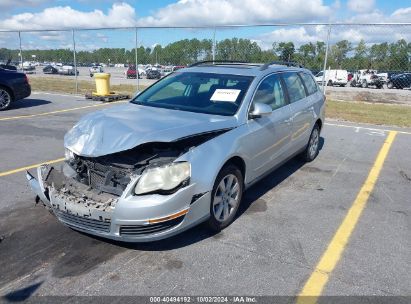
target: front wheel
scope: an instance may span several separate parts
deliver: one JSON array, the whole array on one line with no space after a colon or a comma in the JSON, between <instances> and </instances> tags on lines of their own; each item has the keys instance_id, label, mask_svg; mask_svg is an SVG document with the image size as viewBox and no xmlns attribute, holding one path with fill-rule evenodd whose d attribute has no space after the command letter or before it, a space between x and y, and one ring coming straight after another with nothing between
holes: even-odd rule
<instances>
[{"instance_id":1,"label":"front wheel","mask_svg":"<svg viewBox=\"0 0 411 304\"><path fill-rule=\"evenodd\" d=\"M394 87L392 82L391 81L387 83L387 88L389 89L393 89L393 87Z\"/></svg>"},{"instance_id":2,"label":"front wheel","mask_svg":"<svg viewBox=\"0 0 411 304\"><path fill-rule=\"evenodd\" d=\"M319 152L320 134L320 129L318 125L319 124L316 124L313 129L310 136L309 141L304 151L301 155L302 159L307 162L310 162L314 160L317 156Z\"/></svg>"},{"instance_id":3,"label":"front wheel","mask_svg":"<svg viewBox=\"0 0 411 304\"><path fill-rule=\"evenodd\" d=\"M235 165L227 165L221 170L217 177L212 191L210 209L210 218L208 222L208 227L214 231L219 231L231 224L234 220L242 198L243 188L243 177L241 172Z\"/></svg>"}]
</instances>

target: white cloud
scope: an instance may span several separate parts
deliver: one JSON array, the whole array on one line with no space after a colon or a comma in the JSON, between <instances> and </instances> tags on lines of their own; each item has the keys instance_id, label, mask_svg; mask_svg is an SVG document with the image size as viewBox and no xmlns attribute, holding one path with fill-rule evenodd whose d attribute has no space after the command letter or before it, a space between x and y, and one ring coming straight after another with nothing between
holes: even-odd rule
<instances>
[{"instance_id":1,"label":"white cloud","mask_svg":"<svg viewBox=\"0 0 411 304\"><path fill-rule=\"evenodd\" d=\"M410 22L411 18L411 7L406 7L408 8L401 8L393 12L391 16L391 19L395 20L397 22Z\"/></svg>"},{"instance_id":2,"label":"white cloud","mask_svg":"<svg viewBox=\"0 0 411 304\"><path fill-rule=\"evenodd\" d=\"M98 34L97 32L96 37L102 41L102 42L106 43L108 42L108 38L105 34L99 33Z\"/></svg>"},{"instance_id":3,"label":"white cloud","mask_svg":"<svg viewBox=\"0 0 411 304\"><path fill-rule=\"evenodd\" d=\"M295 46L311 42L324 41L326 36L326 29L322 26L309 26L304 27L280 28L265 34L259 35L256 39L252 40L258 43L262 49L271 49L273 43L286 42L292 41Z\"/></svg>"},{"instance_id":4,"label":"white cloud","mask_svg":"<svg viewBox=\"0 0 411 304\"><path fill-rule=\"evenodd\" d=\"M372 11L374 9L375 5L375 0L348 0L347 5L350 10L355 12L358 13L368 13Z\"/></svg>"},{"instance_id":5,"label":"white cloud","mask_svg":"<svg viewBox=\"0 0 411 304\"><path fill-rule=\"evenodd\" d=\"M10 18L0 21L0 28L11 30L29 30L52 29L92 28L105 27L122 27L135 25L135 9L126 3L114 3L106 15L100 10L96 10L89 12L84 12L75 10L68 6L62 7L53 7L44 9L42 12L36 13L24 13L15 15Z\"/></svg>"},{"instance_id":6,"label":"white cloud","mask_svg":"<svg viewBox=\"0 0 411 304\"><path fill-rule=\"evenodd\" d=\"M152 16L146 17L139 20L140 26L149 25L159 26L172 25L185 26L231 24L236 24L282 22L310 21L326 19L331 13L331 8L325 5L322 0L227 0L181 0L156 11Z\"/></svg>"},{"instance_id":7,"label":"white cloud","mask_svg":"<svg viewBox=\"0 0 411 304\"><path fill-rule=\"evenodd\" d=\"M339 41L343 40L347 40L355 46L362 40L368 45L385 42L391 43L403 39L411 42L411 26L395 25L386 26L384 25L336 25L332 27L330 39L330 43L334 44ZM314 43L318 41L326 42L328 29L328 26L323 26L305 25L307 26L291 27L280 27L270 32L265 33L255 37L247 37L255 41L263 50L271 49L273 43L286 42L293 42L296 48L304 44L312 42Z\"/></svg>"}]
</instances>

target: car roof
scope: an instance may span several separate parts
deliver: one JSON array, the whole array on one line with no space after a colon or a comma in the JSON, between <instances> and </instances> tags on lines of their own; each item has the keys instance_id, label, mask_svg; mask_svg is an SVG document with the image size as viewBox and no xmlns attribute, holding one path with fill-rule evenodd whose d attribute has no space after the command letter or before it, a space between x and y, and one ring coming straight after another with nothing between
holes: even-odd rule
<instances>
[{"instance_id":1,"label":"car roof","mask_svg":"<svg viewBox=\"0 0 411 304\"><path fill-rule=\"evenodd\" d=\"M278 65L276 64L265 66L262 64L240 64L235 63L231 64L220 64L200 65L177 70L176 73L193 72L205 73L228 74L238 75L245 76L252 76L254 77L269 74L274 72L289 71L300 71L311 72L307 69L291 66L293 67L289 67L284 65Z\"/></svg>"}]
</instances>

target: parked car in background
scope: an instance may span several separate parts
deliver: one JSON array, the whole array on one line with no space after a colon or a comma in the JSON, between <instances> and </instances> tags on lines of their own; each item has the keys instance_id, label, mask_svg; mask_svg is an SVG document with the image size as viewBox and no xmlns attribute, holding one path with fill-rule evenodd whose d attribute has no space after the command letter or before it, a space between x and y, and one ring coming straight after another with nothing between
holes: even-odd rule
<instances>
[{"instance_id":1,"label":"parked car in background","mask_svg":"<svg viewBox=\"0 0 411 304\"><path fill-rule=\"evenodd\" d=\"M172 73L173 72L173 68L171 67L165 67L165 68L160 70L161 76L163 76L161 77L166 76Z\"/></svg>"},{"instance_id":2,"label":"parked car in background","mask_svg":"<svg viewBox=\"0 0 411 304\"><path fill-rule=\"evenodd\" d=\"M47 66L43 68L43 73L46 74L58 74L58 69L54 67L51 65L47 65Z\"/></svg>"},{"instance_id":3,"label":"parked car in background","mask_svg":"<svg viewBox=\"0 0 411 304\"><path fill-rule=\"evenodd\" d=\"M186 66L173 66L172 70L173 72L183 68L186 68Z\"/></svg>"},{"instance_id":4,"label":"parked car in background","mask_svg":"<svg viewBox=\"0 0 411 304\"><path fill-rule=\"evenodd\" d=\"M22 99L31 95L31 88L26 74L10 70L0 68L0 110L4 110L8 108L12 102Z\"/></svg>"},{"instance_id":5,"label":"parked car in background","mask_svg":"<svg viewBox=\"0 0 411 304\"><path fill-rule=\"evenodd\" d=\"M102 66L98 65L93 65L95 66L91 66L89 70L90 76L91 77L93 77L94 73L103 73L104 71Z\"/></svg>"},{"instance_id":6,"label":"parked car in background","mask_svg":"<svg viewBox=\"0 0 411 304\"><path fill-rule=\"evenodd\" d=\"M324 81L325 85L330 86L338 85L339 86L346 86L348 82L348 74L347 70L326 70L325 73L325 78L324 75L324 71L320 71L319 73L315 75L315 79L318 84L322 84L322 83L324 77Z\"/></svg>"},{"instance_id":7,"label":"parked car in background","mask_svg":"<svg viewBox=\"0 0 411 304\"><path fill-rule=\"evenodd\" d=\"M62 75L75 75L75 70L74 66L70 65L64 65L58 68L58 73ZM77 69L76 74L79 75L79 71Z\"/></svg>"},{"instance_id":8,"label":"parked car in background","mask_svg":"<svg viewBox=\"0 0 411 304\"><path fill-rule=\"evenodd\" d=\"M299 155L303 161L310 162L316 158L321 148L320 134L324 121L325 98L309 71L303 68L277 64L255 64L202 62L165 77L139 94L129 103L86 115L64 136L64 143L66 160L63 166L43 165L38 168L36 177L27 172L26 177L32 189L45 206L53 212L59 221L73 229L110 239L132 242L144 242L165 239L206 221L210 230L219 231L227 227L236 219L244 191L291 158Z\"/></svg>"},{"instance_id":9,"label":"parked car in background","mask_svg":"<svg viewBox=\"0 0 411 304\"><path fill-rule=\"evenodd\" d=\"M146 71L146 78L149 79L159 79L161 78L161 74L159 69L151 69Z\"/></svg>"},{"instance_id":10,"label":"parked car in background","mask_svg":"<svg viewBox=\"0 0 411 304\"><path fill-rule=\"evenodd\" d=\"M384 83L385 83L383 78L378 76L377 74L377 70L374 70L368 69L366 70L360 70L355 73L353 78L350 84L353 87L359 87L366 88L370 86L373 86L379 89L383 88Z\"/></svg>"},{"instance_id":11,"label":"parked car in background","mask_svg":"<svg viewBox=\"0 0 411 304\"><path fill-rule=\"evenodd\" d=\"M7 64L0 64L0 68L8 70L17 71L17 67L13 65L9 64L5 63Z\"/></svg>"},{"instance_id":12,"label":"parked car in background","mask_svg":"<svg viewBox=\"0 0 411 304\"><path fill-rule=\"evenodd\" d=\"M389 89L396 88L398 89L411 88L411 73L404 73L402 74L398 74L394 76L391 77L387 84L387 86Z\"/></svg>"},{"instance_id":13,"label":"parked car in background","mask_svg":"<svg viewBox=\"0 0 411 304\"><path fill-rule=\"evenodd\" d=\"M126 71L126 78L129 79L136 79L137 75L136 67L134 65L130 65ZM138 77L141 78L142 78L140 73L138 73Z\"/></svg>"}]
</instances>

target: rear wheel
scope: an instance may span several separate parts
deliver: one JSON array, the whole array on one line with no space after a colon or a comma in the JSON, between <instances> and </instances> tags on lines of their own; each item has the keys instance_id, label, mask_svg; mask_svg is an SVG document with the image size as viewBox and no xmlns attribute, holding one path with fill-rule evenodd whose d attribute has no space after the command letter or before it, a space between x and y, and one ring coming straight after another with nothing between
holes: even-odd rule
<instances>
[{"instance_id":1,"label":"rear wheel","mask_svg":"<svg viewBox=\"0 0 411 304\"><path fill-rule=\"evenodd\" d=\"M0 111L3 110L7 109L12 101L12 96L8 90L2 87L0 87Z\"/></svg>"},{"instance_id":2,"label":"rear wheel","mask_svg":"<svg viewBox=\"0 0 411 304\"><path fill-rule=\"evenodd\" d=\"M235 165L227 165L221 170L217 177L213 188L210 207L210 218L208 222L209 228L215 231L219 231L231 224L234 220L242 198L243 188L243 177L241 172Z\"/></svg>"},{"instance_id":3,"label":"rear wheel","mask_svg":"<svg viewBox=\"0 0 411 304\"><path fill-rule=\"evenodd\" d=\"M327 86L333 86L333 83L330 79L327 84Z\"/></svg>"},{"instance_id":4,"label":"rear wheel","mask_svg":"<svg viewBox=\"0 0 411 304\"><path fill-rule=\"evenodd\" d=\"M389 89L393 89L393 84L391 81L387 83L387 88Z\"/></svg>"},{"instance_id":5,"label":"rear wheel","mask_svg":"<svg viewBox=\"0 0 411 304\"><path fill-rule=\"evenodd\" d=\"M320 128L318 124L316 124L313 129L310 136L309 141L304 151L301 155L302 159L307 162L310 162L314 160L317 156L319 152L320 134Z\"/></svg>"},{"instance_id":6,"label":"rear wheel","mask_svg":"<svg viewBox=\"0 0 411 304\"><path fill-rule=\"evenodd\" d=\"M368 84L366 80L363 80L361 86L362 84L362 88L367 88L368 86Z\"/></svg>"}]
</instances>

